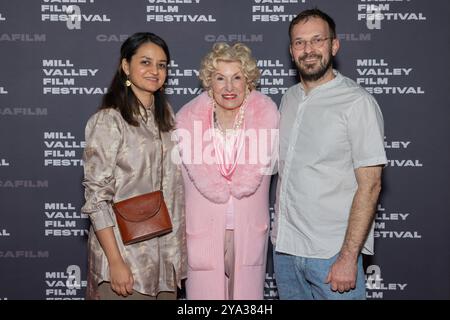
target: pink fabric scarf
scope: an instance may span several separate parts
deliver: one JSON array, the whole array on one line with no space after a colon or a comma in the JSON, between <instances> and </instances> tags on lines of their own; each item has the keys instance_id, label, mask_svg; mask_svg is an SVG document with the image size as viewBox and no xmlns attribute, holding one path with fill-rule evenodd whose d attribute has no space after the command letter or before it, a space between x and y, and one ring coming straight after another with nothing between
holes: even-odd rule
<instances>
[{"instance_id":1,"label":"pink fabric scarf","mask_svg":"<svg viewBox=\"0 0 450 320\"><path fill-rule=\"evenodd\" d=\"M244 159L243 163L238 162L234 169L231 180L227 180L217 169L217 160L212 163L190 161L182 163L187 173L194 185L201 194L214 203L226 203L232 195L238 199L249 196L255 193L261 183L268 165L260 163L252 164L248 161L252 152L249 148L250 144L246 141L238 155L238 159ZM204 92L184 106L178 113L176 117L177 135L180 139L179 146L181 157L189 155L193 158L196 151L202 154L212 155L213 159L217 159L210 128L212 107L208 95ZM256 91L252 91L249 95L245 112L244 125L246 129L278 129L279 116L276 105L270 98ZM200 138L183 141L183 131L189 132L191 137L200 136ZM200 127L202 131L196 134L196 127ZM273 150L269 148L269 153Z\"/></svg>"}]
</instances>

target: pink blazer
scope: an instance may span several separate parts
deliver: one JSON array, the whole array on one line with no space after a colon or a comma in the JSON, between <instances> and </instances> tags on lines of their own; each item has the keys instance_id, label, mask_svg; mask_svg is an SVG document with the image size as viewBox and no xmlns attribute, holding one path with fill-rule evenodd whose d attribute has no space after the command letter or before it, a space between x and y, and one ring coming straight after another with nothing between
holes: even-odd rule
<instances>
[{"instance_id":1,"label":"pink blazer","mask_svg":"<svg viewBox=\"0 0 450 320\"><path fill-rule=\"evenodd\" d=\"M188 250L188 276L186 287L188 299L226 299L226 284L224 272L224 249L225 215L228 199L233 196L234 210L235 275L234 292L234 299L262 299L263 295L269 224L269 193L271 161L275 156L271 153L278 150L277 137L279 116L276 105L270 98L256 91L251 91L244 119L246 129L253 132L246 137L246 142L232 180L228 181L220 175L217 164L207 160L216 159L210 155L214 151L209 133L212 107L208 95L203 93L185 105L176 116L177 132L183 163L183 175L185 187L187 244ZM202 138L193 139L195 135Z\"/></svg>"}]
</instances>

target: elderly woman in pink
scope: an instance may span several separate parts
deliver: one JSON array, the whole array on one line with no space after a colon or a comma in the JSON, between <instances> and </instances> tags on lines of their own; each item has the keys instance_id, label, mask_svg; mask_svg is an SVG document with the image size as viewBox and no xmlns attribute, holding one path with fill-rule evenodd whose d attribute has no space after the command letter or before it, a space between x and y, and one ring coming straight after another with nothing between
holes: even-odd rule
<instances>
[{"instance_id":1,"label":"elderly woman in pink","mask_svg":"<svg viewBox=\"0 0 450 320\"><path fill-rule=\"evenodd\" d=\"M188 299L263 299L269 224L269 187L274 158L272 154L277 148L277 131L279 117L276 105L271 99L255 90L260 73L248 47L239 43L232 46L224 43L217 43L202 61L200 76L205 92L186 104L177 114L177 131L183 166L182 172L185 187L186 225L188 253L188 278L186 282L186 295Z\"/></svg>"}]
</instances>

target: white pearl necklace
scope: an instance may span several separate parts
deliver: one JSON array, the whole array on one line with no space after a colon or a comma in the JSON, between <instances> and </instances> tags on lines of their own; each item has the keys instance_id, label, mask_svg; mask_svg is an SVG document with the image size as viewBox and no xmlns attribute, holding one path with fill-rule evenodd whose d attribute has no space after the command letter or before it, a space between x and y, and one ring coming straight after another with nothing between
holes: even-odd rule
<instances>
[{"instance_id":1,"label":"white pearl necklace","mask_svg":"<svg viewBox=\"0 0 450 320\"><path fill-rule=\"evenodd\" d=\"M223 136L226 136L227 132L231 132L232 134L236 134L238 130L242 128L243 122L244 124L245 111L247 104L247 99L248 95L247 94L243 102L240 107L239 112L234 122L233 127L230 131L230 129L224 130L220 125L217 119L216 112L216 103L214 98L211 98L212 102L213 109L214 123L214 128L218 130Z\"/></svg>"}]
</instances>

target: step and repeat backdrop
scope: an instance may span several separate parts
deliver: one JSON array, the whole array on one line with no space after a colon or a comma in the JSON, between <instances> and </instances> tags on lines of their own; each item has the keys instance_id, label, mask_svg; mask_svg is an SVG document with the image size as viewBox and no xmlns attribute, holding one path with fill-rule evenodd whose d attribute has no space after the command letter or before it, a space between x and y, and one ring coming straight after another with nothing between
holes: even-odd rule
<instances>
[{"instance_id":1,"label":"step and repeat backdrop","mask_svg":"<svg viewBox=\"0 0 450 320\"><path fill-rule=\"evenodd\" d=\"M87 261L86 248L89 219L79 211L84 202L82 185L83 169L84 128L87 120L96 110L117 67L119 47L128 36L138 31L154 32L167 40L172 56L166 92L175 111L201 92L198 71L200 61L216 41L243 42L251 48L262 73L259 90L278 102L289 87L297 82L297 73L289 55L288 25L291 19L303 9L318 7L335 18L341 46L336 63L338 69L373 94L380 104L385 120L385 145L389 161L384 173L383 189L376 213L376 255L365 259L367 299L450 299L449 200L450 156L448 124L450 120L449 87L449 24L450 2L443 0L190 0L1 0L0 6L0 299L84 299ZM270 258L267 269L265 299L278 299L275 277Z\"/></svg>"}]
</instances>

